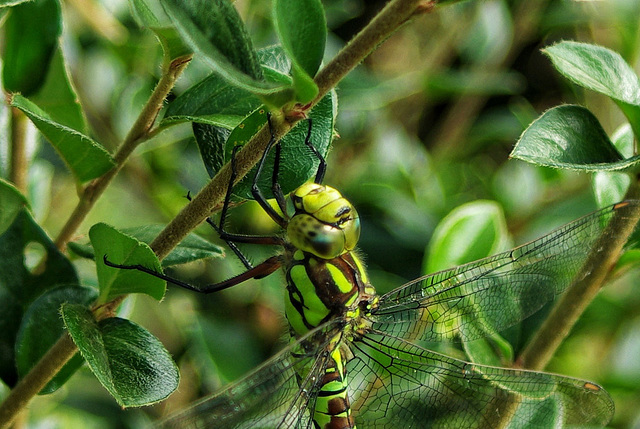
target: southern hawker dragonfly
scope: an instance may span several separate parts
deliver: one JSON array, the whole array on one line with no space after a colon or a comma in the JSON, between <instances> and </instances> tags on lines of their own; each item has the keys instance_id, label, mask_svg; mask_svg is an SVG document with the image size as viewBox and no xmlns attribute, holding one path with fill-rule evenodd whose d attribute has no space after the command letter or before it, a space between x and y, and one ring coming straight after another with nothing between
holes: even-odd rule
<instances>
[{"instance_id":1,"label":"southern hawker dragonfly","mask_svg":"<svg viewBox=\"0 0 640 429\"><path fill-rule=\"evenodd\" d=\"M273 173L273 189L279 211L269 204L256 185L268 152L281 143L272 138L258 166L253 189L255 200L287 233L269 238L231 234L223 230L235 172L231 179L219 225L209 221L246 265L247 271L220 283L199 288L140 266L123 266L104 260L110 267L141 270L191 290L207 293L218 291L252 278L261 278L283 267L286 274L285 308L292 338L288 346L239 381L158 424L163 427L180 428L452 428L499 428L603 427L612 418L614 407L611 398L599 385L586 381L547 373L486 366L460 360L417 346L416 341L473 340L506 329L534 313L569 287L600 240L607 238L609 221L616 216L624 216L640 204L636 201L628 201L591 213L540 238L506 252L411 281L383 295L378 296L355 249L360 233L360 220L354 207L335 189L321 184L326 166L323 158L314 149L307 136L306 144L321 161L315 179L290 193L288 202L277 184L277 166ZM281 245L283 252L253 267L235 247L236 242Z\"/></svg>"}]
</instances>

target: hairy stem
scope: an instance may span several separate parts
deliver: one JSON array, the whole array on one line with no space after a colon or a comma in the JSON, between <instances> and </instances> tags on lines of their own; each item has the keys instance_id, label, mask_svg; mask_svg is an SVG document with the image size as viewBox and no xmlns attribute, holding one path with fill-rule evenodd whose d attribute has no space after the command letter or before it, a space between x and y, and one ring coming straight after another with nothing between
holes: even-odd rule
<instances>
[{"instance_id":1,"label":"hairy stem","mask_svg":"<svg viewBox=\"0 0 640 429\"><path fill-rule=\"evenodd\" d=\"M320 91L317 98L303 108L308 111L351 70L414 14L431 10L436 2L421 0L392 0L361 32L354 37L336 57L319 72L315 79ZM185 58L182 63L175 64L174 74L163 77L125 141L114 157L117 165L103 178L97 179L85 189L75 210L56 240L56 244L60 249L65 246L99 196L121 167L122 163L139 143L148 137L150 129L166 95L190 58ZM209 216L214 208L222 202L229 179L230 169L228 163L219 172L166 227L150 245L161 260L190 232ZM28 389L16 387L0 407L0 427L6 427L37 392L51 380L62 365L47 364L46 360L64 364L77 350L68 335L64 335L24 379L35 386ZM269 130L265 126L236 155L236 168L239 180L257 163L270 138ZM280 117L274 117L274 131L276 138L282 138L299 119L286 120Z\"/></svg>"},{"instance_id":2,"label":"hairy stem","mask_svg":"<svg viewBox=\"0 0 640 429\"><path fill-rule=\"evenodd\" d=\"M17 108L11 108L11 161L9 175L9 179L15 186L19 190L23 193L26 193L27 185L27 175L28 167L26 151L27 139L27 128L28 124L26 115Z\"/></svg>"},{"instance_id":3,"label":"hairy stem","mask_svg":"<svg viewBox=\"0 0 640 429\"><path fill-rule=\"evenodd\" d=\"M114 155L115 165L110 171L92 182L83 190L79 202L56 239L55 243L58 248L63 249L99 198L126 161L135 148L152 134L152 127L168 93L173 87L176 81L192 57L188 56L174 60L164 73L146 104L123 142ZM20 412L27 404L53 377L76 352L77 348L66 332L38 363L16 386L0 406L0 428L8 427ZM114 300L111 307L116 306L122 301ZM99 314L110 314L103 308Z\"/></svg>"},{"instance_id":4,"label":"hairy stem","mask_svg":"<svg viewBox=\"0 0 640 429\"><path fill-rule=\"evenodd\" d=\"M56 246L62 250L66 245L110 183L123 166L127 159L138 145L148 139L151 129L168 93L173 87L176 81L189 62L192 57L188 56L174 60L163 75L125 139L114 155L115 166L102 176L96 179L84 188L77 205L55 240Z\"/></svg>"},{"instance_id":5,"label":"hairy stem","mask_svg":"<svg viewBox=\"0 0 640 429\"><path fill-rule=\"evenodd\" d=\"M420 0L393 0L387 4L371 22L364 28L322 69L318 73L314 80L319 89L319 95L309 104L304 106L304 110L309 110L323 98L347 73L353 69L395 31L415 14L431 10L435 2ZM204 221L223 200L229 179L230 170L228 163L218 173L166 227L150 245L160 259L164 258L186 235ZM264 126L236 155L236 168L239 181L257 163L270 138L268 127ZM300 118L289 118L285 120L275 118L273 124L276 137L282 138Z\"/></svg>"},{"instance_id":6,"label":"hairy stem","mask_svg":"<svg viewBox=\"0 0 640 429\"><path fill-rule=\"evenodd\" d=\"M4 402L0 406L0 428L8 427L19 413L24 409L33 396L37 395L47 384L52 378L77 352L77 348L68 334L65 333L58 341L31 370L27 375L18 382Z\"/></svg>"}]
</instances>

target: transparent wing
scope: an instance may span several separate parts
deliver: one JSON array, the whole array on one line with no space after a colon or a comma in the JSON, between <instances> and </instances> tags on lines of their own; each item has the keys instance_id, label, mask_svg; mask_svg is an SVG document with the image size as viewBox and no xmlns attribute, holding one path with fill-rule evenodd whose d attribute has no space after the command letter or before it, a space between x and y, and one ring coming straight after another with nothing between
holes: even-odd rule
<instances>
[{"instance_id":1,"label":"transparent wing","mask_svg":"<svg viewBox=\"0 0 640 429\"><path fill-rule=\"evenodd\" d=\"M625 201L585 216L533 241L500 254L414 280L382 296L378 306L372 313L373 328L406 339L421 339L429 341L440 341L457 336L464 340L470 340L485 336L490 332L499 331L520 321L533 313L566 289L576 278L592 250L613 234L607 226L610 220L615 216L627 217L630 212L637 209L639 201Z\"/></svg>"},{"instance_id":2,"label":"transparent wing","mask_svg":"<svg viewBox=\"0 0 640 429\"><path fill-rule=\"evenodd\" d=\"M190 408L175 414L160 422L155 426L163 428L262 428L283 428L307 429L313 426L309 409L314 409L315 401L319 385L326 368L327 347L332 337L339 334L342 321L336 320L319 327L287 347L243 378L210 397L203 399Z\"/></svg>"},{"instance_id":3,"label":"transparent wing","mask_svg":"<svg viewBox=\"0 0 640 429\"><path fill-rule=\"evenodd\" d=\"M547 373L482 366L454 359L419 347L400 339L377 333L370 333L350 344L355 356L346 367L350 382L349 388L353 413L358 429L375 429L396 428L401 421L404 428L467 428L486 429L505 428L602 427L613 417L614 405L608 394L598 386L589 382Z\"/></svg>"}]
</instances>

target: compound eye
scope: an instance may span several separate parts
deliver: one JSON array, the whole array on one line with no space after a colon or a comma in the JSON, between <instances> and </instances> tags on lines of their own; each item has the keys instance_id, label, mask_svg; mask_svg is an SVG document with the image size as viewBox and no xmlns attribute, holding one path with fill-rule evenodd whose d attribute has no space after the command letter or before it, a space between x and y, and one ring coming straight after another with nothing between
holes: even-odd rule
<instances>
[{"instance_id":1,"label":"compound eye","mask_svg":"<svg viewBox=\"0 0 640 429\"><path fill-rule=\"evenodd\" d=\"M345 237L344 233L341 229L331 225L324 224L308 214L300 214L293 217L290 221L287 227L287 234L289 239L294 246L301 250L315 255L323 259L331 259L340 255L345 252Z\"/></svg>"},{"instance_id":2,"label":"compound eye","mask_svg":"<svg viewBox=\"0 0 640 429\"><path fill-rule=\"evenodd\" d=\"M342 225L342 229L344 234L345 240L345 249L350 251L355 248L359 239L360 234L361 226L359 218L357 214L354 209L352 214L352 218L350 219Z\"/></svg>"}]
</instances>

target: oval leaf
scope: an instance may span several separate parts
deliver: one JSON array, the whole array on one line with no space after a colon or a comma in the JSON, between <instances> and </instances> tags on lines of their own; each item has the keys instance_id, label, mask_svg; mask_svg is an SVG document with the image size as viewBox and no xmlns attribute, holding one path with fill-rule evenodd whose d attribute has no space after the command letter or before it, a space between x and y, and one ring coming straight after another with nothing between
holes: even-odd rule
<instances>
[{"instance_id":1,"label":"oval leaf","mask_svg":"<svg viewBox=\"0 0 640 429\"><path fill-rule=\"evenodd\" d=\"M179 380L178 370L168 353L159 340L137 324L121 318L109 318L97 323L88 309L79 305L67 304L62 307L62 314L65 325L81 353L100 382L122 407L142 406L156 403L166 398L177 388Z\"/></svg>"},{"instance_id":2,"label":"oval leaf","mask_svg":"<svg viewBox=\"0 0 640 429\"><path fill-rule=\"evenodd\" d=\"M323 7L320 0L275 0L273 5L275 26L285 51L297 66L309 76L315 76L323 58L327 34L327 25Z\"/></svg>"},{"instance_id":3,"label":"oval leaf","mask_svg":"<svg viewBox=\"0 0 640 429\"><path fill-rule=\"evenodd\" d=\"M292 70L293 80L297 98L300 103L306 103L312 100L318 93L318 88L312 78L318 70L323 58L327 34L327 26L322 3L318 0L275 0L274 5L274 22L284 49L293 62Z\"/></svg>"},{"instance_id":4,"label":"oval leaf","mask_svg":"<svg viewBox=\"0 0 640 429\"><path fill-rule=\"evenodd\" d=\"M10 183L0 178L0 235L10 226L17 215L23 207L27 206L26 198Z\"/></svg>"},{"instance_id":5,"label":"oval leaf","mask_svg":"<svg viewBox=\"0 0 640 429\"><path fill-rule=\"evenodd\" d=\"M564 41L543 50L550 58L556 68L566 77L577 84L611 97L619 106L629 121L636 134L640 136L640 82L635 72L624 60L619 54L606 48L600 46L569 41Z\"/></svg>"},{"instance_id":6,"label":"oval leaf","mask_svg":"<svg viewBox=\"0 0 640 429\"><path fill-rule=\"evenodd\" d=\"M431 239L424 265L424 273L431 273L486 257L508 248L510 243L504 215L500 206L492 201L484 201L480 200L462 205L452 211L438 224Z\"/></svg>"},{"instance_id":7,"label":"oval leaf","mask_svg":"<svg viewBox=\"0 0 640 429\"><path fill-rule=\"evenodd\" d=\"M589 110L583 107L574 105L566 105L553 108L547 111L527 128L518 141L510 156L535 164L550 167L589 171L609 171L624 170L636 168L640 162L639 158L635 157L624 160L610 140L597 119Z\"/></svg>"},{"instance_id":8,"label":"oval leaf","mask_svg":"<svg viewBox=\"0 0 640 429\"><path fill-rule=\"evenodd\" d=\"M44 83L48 68L62 29L61 7L58 0L38 0L25 3L12 8L11 12L4 25L4 49L2 69L2 73L4 88L11 92L19 92L26 96L30 95L37 91Z\"/></svg>"},{"instance_id":9,"label":"oval leaf","mask_svg":"<svg viewBox=\"0 0 640 429\"><path fill-rule=\"evenodd\" d=\"M150 247L130 236L126 235L112 227L103 223L93 225L89 232L89 238L97 256L96 265L100 292L99 303L104 303L120 295L132 293L145 293L160 301L166 289L166 283L162 280L137 270L118 269L105 265L103 259L106 256L110 262L126 265L142 265L160 273L162 272L160 263Z\"/></svg>"},{"instance_id":10,"label":"oval leaf","mask_svg":"<svg viewBox=\"0 0 640 429\"><path fill-rule=\"evenodd\" d=\"M597 92L604 94L614 99L633 104L640 104L640 84L637 76L633 70L618 53L603 47L595 45L570 41L563 41L542 50L551 60L556 69L566 77L575 83Z\"/></svg>"},{"instance_id":11,"label":"oval leaf","mask_svg":"<svg viewBox=\"0 0 640 429\"><path fill-rule=\"evenodd\" d=\"M11 105L21 110L28 116L38 129L56 149L79 182L85 182L100 176L116 165L108 152L99 144L76 130L55 121L45 112L31 101L16 93L12 98Z\"/></svg>"},{"instance_id":12,"label":"oval leaf","mask_svg":"<svg viewBox=\"0 0 640 429\"><path fill-rule=\"evenodd\" d=\"M162 266L164 267L191 262L206 258L223 256L224 252L223 248L210 242L195 234L191 233L176 246L167 257L162 260ZM144 226L121 229L123 233L136 239L144 243L150 244L159 234L164 229L164 225L148 225ZM81 244L72 242L68 244L71 250L80 256L90 259L95 259L95 254L94 249L91 243Z\"/></svg>"},{"instance_id":13,"label":"oval leaf","mask_svg":"<svg viewBox=\"0 0 640 429\"><path fill-rule=\"evenodd\" d=\"M287 87L263 81L260 67L245 28L233 5L225 0L186 2L181 2L177 0L162 0L165 9L186 44L202 56L202 60L222 77L232 84L255 94L270 94L281 91Z\"/></svg>"},{"instance_id":14,"label":"oval leaf","mask_svg":"<svg viewBox=\"0 0 640 429\"><path fill-rule=\"evenodd\" d=\"M230 85L215 73L193 86L174 100L169 106L162 121L162 126L180 122L189 121L212 125L229 129L236 127L248 113L260 106L260 100L255 96L246 90Z\"/></svg>"}]
</instances>

